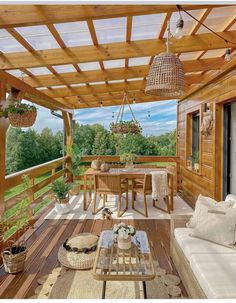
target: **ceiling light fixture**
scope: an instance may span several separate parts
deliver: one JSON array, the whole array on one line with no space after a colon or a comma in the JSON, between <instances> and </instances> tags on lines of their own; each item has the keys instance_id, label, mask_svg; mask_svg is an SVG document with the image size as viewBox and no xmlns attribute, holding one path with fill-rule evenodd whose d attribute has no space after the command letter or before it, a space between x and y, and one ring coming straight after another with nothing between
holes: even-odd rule
<instances>
[{"instance_id":1,"label":"ceiling light fixture","mask_svg":"<svg viewBox=\"0 0 236 303\"><path fill-rule=\"evenodd\" d=\"M176 39L181 39L183 37L183 33L184 21L181 14L180 8L178 6L180 18L177 21L176 26L175 35L174 35Z\"/></svg>"}]
</instances>

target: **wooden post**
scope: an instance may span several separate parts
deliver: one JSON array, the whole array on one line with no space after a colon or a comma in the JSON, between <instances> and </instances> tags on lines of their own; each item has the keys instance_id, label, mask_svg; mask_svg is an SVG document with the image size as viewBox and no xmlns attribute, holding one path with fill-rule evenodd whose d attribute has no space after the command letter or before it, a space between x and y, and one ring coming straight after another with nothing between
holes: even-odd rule
<instances>
[{"instance_id":1,"label":"wooden post","mask_svg":"<svg viewBox=\"0 0 236 303\"><path fill-rule=\"evenodd\" d=\"M65 144L67 148L73 147L72 146L73 142L72 131L72 114L67 112L62 112L64 123L64 129L66 138L65 139ZM66 172L66 177L70 183L71 182L73 181L73 177L71 173ZM70 167L71 165L71 159L69 158L66 163L66 168ZM66 156L69 156L68 152L66 152Z\"/></svg>"}]
</instances>

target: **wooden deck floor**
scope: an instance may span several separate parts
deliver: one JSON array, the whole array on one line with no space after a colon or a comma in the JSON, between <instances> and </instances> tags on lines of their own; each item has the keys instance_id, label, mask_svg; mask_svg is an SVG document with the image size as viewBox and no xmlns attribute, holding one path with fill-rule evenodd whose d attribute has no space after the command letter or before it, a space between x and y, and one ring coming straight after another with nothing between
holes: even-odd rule
<instances>
[{"instance_id":1,"label":"wooden deck floor","mask_svg":"<svg viewBox=\"0 0 236 303\"><path fill-rule=\"evenodd\" d=\"M13 298L19 299L29 297L34 294L34 290L37 286L37 279L41 276L50 273L53 268L58 265L57 257L57 253L60 246L66 239L72 235L75 235L81 232L91 232L99 235L102 230L109 229L116 223L120 221L116 220L107 221L99 220L44 220L42 218L35 224L35 228L30 230L26 234L27 244L29 248L25 271L16 275L10 275L5 273L2 267L0 269L0 298L8 299ZM132 224L136 229L145 230L148 234L150 242L153 258L159 262L160 266L166 269L168 273L172 273L177 274L169 255L170 247L170 220L127 220L129 224ZM183 296L187 298L187 295L183 285L181 285Z\"/></svg>"}]
</instances>

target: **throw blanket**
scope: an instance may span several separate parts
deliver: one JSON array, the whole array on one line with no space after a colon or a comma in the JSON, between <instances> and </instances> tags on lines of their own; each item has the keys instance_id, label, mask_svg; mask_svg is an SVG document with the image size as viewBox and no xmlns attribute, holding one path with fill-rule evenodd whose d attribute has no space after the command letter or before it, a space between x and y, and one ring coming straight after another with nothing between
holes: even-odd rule
<instances>
[{"instance_id":1,"label":"throw blanket","mask_svg":"<svg viewBox=\"0 0 236 303\"><path fill-rule=\"evenodd\" d=\"M163 171L154 171L156 172L151 172L152 176L152 198L155 200L162 199L166 196L168 195L168 185L167 172Z\"/></svg>"}]
</instances>

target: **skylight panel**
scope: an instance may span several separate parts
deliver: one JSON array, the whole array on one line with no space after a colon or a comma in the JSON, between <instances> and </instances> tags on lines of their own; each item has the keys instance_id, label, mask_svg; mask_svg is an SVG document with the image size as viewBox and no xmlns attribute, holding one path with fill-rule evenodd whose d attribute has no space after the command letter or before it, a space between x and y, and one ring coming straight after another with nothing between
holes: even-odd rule
<instances>
[{"instance_id":1,"label":"skylight panel","mask_svg":"<svg viewBox=\"0 0 236 303\"><path fill-rule=\"evenodd\" d=\"M4 53L19 52L24 52L27 50L14 38L4 29L0 29L0 51Z\"/></svg>"},{"instance_id":2,"label":"skylight panel","mask_svg":"<svg viewBox=\"0 0 236 303\"><path fill-rule=\"evenodd\" d=\"M34 49L38 50L51 49L58 48L60 47L48 29L46 25L40 25L38 26L21 27L15 28L19 33Z\"/></svg>"},{"instance_id":3,"label":"skylight panel","mask_svg":"<svg viewBox=\"0 0 236 303\"><path fill-rule=\"evenodd\" d=\"M70 84L71 87L75 87L84 86L87 84L85 83L79 83L77 84Z\"/></svg>"},{"instance_id":4,"label":"skylight panel","mask_svg":"<svg viewBox=\"0 0 236 303\"><path fill-rule=\"evenodd\" d=\"M144 78L142 77L138 77L136 78L131 78L127 80L128 82L133 81L137 81L144 80Z\"/></svg>"},{"instance_id":5,"label":"skylight panel","mask_svg":"<svg viewBox=\"0 0 236 303\"><path fill-rule=\"evenodd\" d=\"M161 28L163 22L164 14L151 14L153 15L148 15L134 16L133 18L132 27L132 31L131 40L140 40L153 39L157 38Z\"/></svg>"},{"instance_id":6,"label":"skylight panel","mask_svg":"<svg viewBox=\"0 0 236 303\"><path fill-rule=\"evenodd\" d=\"M67 64L69 65L60 65L52 66L56 71L58 73L63 73L72 72L76 72L76 70L73 65Z\"/></svg>"},{"instance_id":7,"label":"skylight panel","mask_svg":"<svg viewBox=\"0 0 236 303\"><path fill-rule=\"evenodd\" d=\"M227 49L218 49L214 50L208 50L202 57L202 59L213 58L215 58L223 56L225 54L225 50Z\"/></svg>"},{"instance_id":8,"label":"skylight panel","mask_svg":"<svg viewBox=\"0 0 236 303\"><path fill-rule=\"evenodd\" d=\"M144 57L130 58L129 61L129 66L133 66L146 65L149 63L151 57L149 55L148 57Z\"/></svg>"},{"instance_id":9,"label":"skylight panel","mask_svg":"<svg viewBox=\"0 0 236 303\"><path fill-rule=\"evenodd\" d=\"M184 12L181 12L181 15L184 22L183 33L184 37L185 35L189 35L192 30L196 24L196 21L191 17ZM176 28L176 24L180 17L180 16L179 12L175 12L171 15L170 22L170 30L173 35L175 34ZM204 10L193 10L191 11L187 11L196 18L199 19ZM167 36L167 30L164 35L165 39Z\"/></svg>"},{"instance_id":10,"label":"skylight panel","mask_svg":"<svg viewBox=\"0 0 236 303\"><path fill-rule=\"evenodd\" d=\"M119 59L115 60L109 60L103 61L104 65L104 66L106 69L113 68L120 68L125 66L125 59Z\"/></svg>"},{"instance_id":11,"label":"skylight panel","mask_svg":"<svg viewBox=\"0 0 236 303\"><path fill-rule=\"evenodd\" d=\"M9 70L5 71L7 72L14 76L19 78L22 77L22 71L18 69L14 70Z\"/></svg>"},{"instance_id":12,"label":"skylight panel","mask_svg":"<svg viewBox=\"0 0 236 303\"><path fill-rule=\"evenodd\" d=\"M38 67L36 68L28 68L27 70L31 72L32 74L37 75L47 75L52 73L45 67Z\"/></svg>"},{"instance_id":13,"label":"skylight panel","mask_svg":"<svg viewBox=\"0 0 236 303\"><path fill-rule=\"evenodd\" d=\"M67 86L63 85L57 85L55 86L49 86L53 89L60 88L67 88Z\"/></svg>"},{"instance_id":14,"label":"skylight panel","mask_svg":"<svg viewBox=\"0 0 236 303\"><path fill-rule=\"evenodd\" d=\"M125 80L123 79L121 80L109 80L108 82L109 84L114 83L124 83Z\"/></svg>"},{"instance_id":15,"label":"skylight panel","mask_svg":"<svg viewBox=\"0 0 236 303\"><path fill-rule=\"evenodd\" d=\"M78 22L74 22L68 23L56 24L54 25L63 40L67 47L83 46L88 45L93 45L93 43L89 30L87 23L88 22L82 21Z\"/></svg>"},{"instance_id":16,"label":"skylight panel","mask_svg":"<svg viewBox=\"0 0 236 303\"><path fill-rule=\"evenodd\" d=\"M93 20L99 44L100 43L101 44L117 42L124 42L126 37L126 19L128 18L123 17L121 18L104 19L98 20Z\"/></svg>"},{"instance_id":17,"label":"skylight panel","mask_svg":"<svg viewBox=\"0 0 236 303\"><path fill-rule=\"evenodd\" d=\"M95 70L99 70L100 68L100 66L98 62L89 62L85 63L82 63L78 64L79 68L83 71Z\"/></svg>"},{"instance_id":18,"label":"skylight panel","mask_svg":"<svg viewBox=\"0 0 236 303\"><path fill-rule=\"evenodd\" d=\"M181 61L192 60L194 60L198 58L202 53L202 51L197 51L199 52L195 52L181 53L181 54L179 58Z\"/></svg>"},{"instance_id":19,"label":"skylight panel","mask_svg":"<svg viewBox=\"0 0 236 303\"><path fill-rule=\"evenodd\" d=\"M97 85L106 84L105 81L101 81L99 82L93 82L90 84L94 85Z\"/></svg>"},{"instance_id":20,"label":"skylight panel","mask_svg":"<svg viewBox=\"0 0 236 303\"><path fill-rule=\"evenodd\" d=\"M227 6L229 7L225 7L213 8L211 12L203 23L213 30L217 32L221 32L227 24L230 19L234 16L236 15L236 8L231 6ZM211 32L204 27L202 25L197 32L198 34L203 33L209 33ZM233 28L229 29L232 30L232 29Z\"/></svg>"}]
</instances>

